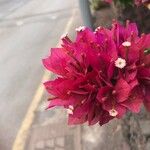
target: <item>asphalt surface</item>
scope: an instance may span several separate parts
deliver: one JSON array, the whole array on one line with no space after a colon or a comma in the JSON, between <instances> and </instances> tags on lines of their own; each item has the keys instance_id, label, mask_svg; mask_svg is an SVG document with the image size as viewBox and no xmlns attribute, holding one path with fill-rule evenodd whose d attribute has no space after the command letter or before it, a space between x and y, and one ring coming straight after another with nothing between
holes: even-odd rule
<instances>
[{"instance_id":1,"label":"asphalt surface","mask_svg":"<svg viewBox=\"0 0 150 150\"><path fill-rule=\"evenodd\" d=\"M67 22L71 15L73 10L77 8L77 0L54 0L56 1L48 0L0 0L0 84L0 115L1 113L0 122L0 150L10 150L16 137L17 132L19 129L23 119L29 106L31 102L38 85L40 84L43 73L43 67L41 63L41 59L47 54L50 47L56 47L59 38L63 32Z\"/></svg>"},{"instance_id":2,"label":"asphalt surface","mask_svg":"<svg viewBox=\"0 0 150 150\"><path fill-rule=\"evenodd\" d=\"M30 1L28 0L0 0L0 19L5 19L5 17L11 13L12 13L19 8L24 5Z\"/></svg>"}]
</instances>

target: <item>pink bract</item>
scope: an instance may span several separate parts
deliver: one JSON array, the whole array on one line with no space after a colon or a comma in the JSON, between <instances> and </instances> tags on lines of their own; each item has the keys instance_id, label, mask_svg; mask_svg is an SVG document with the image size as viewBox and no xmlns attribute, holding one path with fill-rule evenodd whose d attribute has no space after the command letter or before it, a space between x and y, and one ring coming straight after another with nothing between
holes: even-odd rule
<instances>
[{"instance_id":1,"label":"pink bract","mask_svg":"<svg viewBox=\"0 0 150 150\"><path fill-rule=\"evenodd\" d=\"M49 102L47 109L57 106L64 107L68 112L68 120L69 124L81 124L86 122L90 125L98 123L102 125L108 122L114 118L121 118L129 111L135 113L139 113L142 103L150 112L150 54L145 53L145 50L150 49L150 34L146 35L139 35L136 24L127 22L126 27L115 21L114 21L110 30L103 27L98 27L94 32L86 27L81 27L77 29L77 33L75 41L71 41L67 35L62 38L62 43L60 48L52 48L51 53L47 58L43 59L43 63L46 69L58 75L55 80L47 81L43 84L50 95Z\"/></svg>"}]
</instances>

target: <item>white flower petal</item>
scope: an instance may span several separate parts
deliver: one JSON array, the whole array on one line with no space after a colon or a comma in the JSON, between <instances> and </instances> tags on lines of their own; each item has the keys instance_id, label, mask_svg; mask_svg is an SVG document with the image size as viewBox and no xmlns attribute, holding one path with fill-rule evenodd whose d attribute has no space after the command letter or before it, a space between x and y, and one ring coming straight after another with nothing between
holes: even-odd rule
<instances>
[{"instance_id":1,"label":"white flower petal","mask_svg":"<svg viewBox=\"0 0 150 150\"><path fill-rule=\"evenodd\" d=\"M113 109L109 110L110 117L111 116L116 117L118 114L118 112L114 109Z\"/></svg>"},{"instance_id":2,"label":"white flower petal","mask_svg":"<svg viewBox=\"0 0 150 150\"><path fill-rule=\"evenodd\" d=\"M67 109L67 113L69 114L73 114L73 111L71 109Z\"/></svg>"},{"instance_id":3,"label":"white flower petal","mask_svg":"<svg viewBox=\"0 0 150 150\"><path fill-rule=\"evenodd\" d=\"M126 65L126 60L121 58L118 58L115 62L115 66L121 69L125 67Z\"/></svg>"},{"instance_id":4,"label":"white flower petal","mask_svg":"<svg viewBox=\"0 0 150 150\"><path fill-rule=\"evenodd\" d=\"M69 105L69 109L73 110L75 108L71 105Z\"/></svg>"},{"instance_id":5,"label":"white flower petal","mask_svg":"<svg viewBox=\"0 0 150 150\"><path fill-rule=\"evenodd\" d=\"M86 27L85 26L81 26L77 28L76 27L76 31L81 32L79 31L84 31Z\"/></svg>"},{"instance_id":6,"label":"white flower petal","mask_svg":"<svg viewBox=\"0 0 150 150\"><path fill-rule=\"evenodd\" d=\"M131 46L131 42L127 41L126 41L121 44L125 47L130 47Z\"/></svg>"}]
</instances>

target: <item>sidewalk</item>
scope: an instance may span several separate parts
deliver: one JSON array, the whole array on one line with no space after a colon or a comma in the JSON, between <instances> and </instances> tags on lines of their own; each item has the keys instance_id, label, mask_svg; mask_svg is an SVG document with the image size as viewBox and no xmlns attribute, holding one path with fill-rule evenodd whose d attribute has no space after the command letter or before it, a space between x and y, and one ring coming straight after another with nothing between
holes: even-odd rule
<instances>
[{"instance_id":1,"label":"sidewalk","mask_svg":"<svg viewBox=\"0 0 150 150\"><path fill-rule=\"evenodd\" d=\"M58 108L54 108L46 111L45 108L46 108L48 95L45 89L45 94L42 98L41 102L38 108L35 112L35 117L32 125L30 129L29 134L27 138L26 145L24 149L27 150L81 150L81 126L68 126L67 123L67 116L66 112L62 109ZM70 36L72 40L73 39L75 32L75 28L76 28L81 25L81 20L79 12L80 11L76 11L76 14L74 18L73 24L69 32L69 38Z\"/></svg>"},{"instance_id":2,"label":"sidewalk","mask_svg":"<svg viewBox=\"0 0 150 150\"><path fill-rule=\"evenodd\" d=\"M80 126L74 127L68 127L67 124L66 118L66 114L63 110L59 109L54 109L47 111L43 111L43 109L39 108L36 113L36 118L34 123L31 129L29 138L26 145L28 146L24 149L31 150L81 150L81 128Z\"/></svg>"},{"instance_id":3,"label":"sidewalk","mask_svg":"<svg viewBox=\"0 0 150 150\"><path fill-rule=\"evenodd\" d=\"M85 124L86 125L78 126L68 126L67 123L66 113L64 110L57 108L46 111L42 110L45 102L42 102L38 109L35 113L36 113L36 117L33 125L30 131L30 134L27 141L25 150L102 150L112 150L110 149L117 150L129 150L129 149L127 145L124 141L121 132L121 127L118 121L117 120L106 125L102 127L98 125L92 126L90 127Z\"/></svg>"}]
</instances>

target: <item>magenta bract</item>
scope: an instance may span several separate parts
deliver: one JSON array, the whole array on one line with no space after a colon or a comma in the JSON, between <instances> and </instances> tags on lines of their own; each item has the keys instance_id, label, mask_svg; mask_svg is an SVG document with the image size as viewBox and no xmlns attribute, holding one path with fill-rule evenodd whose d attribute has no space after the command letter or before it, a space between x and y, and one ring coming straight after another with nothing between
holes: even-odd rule
<instances>
[{"instance_id":1,"label":"magenta bract","mask_svg":"<svg viewBox=\"0 0 150 150\"><path fill-rule=\"evenodd\" d=\"M99 26L94 32L86 27L80 27L77 29L77 33L75 41L71 41L67 35L63 36L61 48L52 48L51 53L47 58L43 59L43 63L46 69L58 75L56 79L51 81L47 81L43 84L50 95L53 96L49 100L49 104L47 109L57 106L63 107L67 110L69 119L68 118L69 124L79 124L87 122L91 125L98 123L102 125L115 118L121 118L128 111L135 113L139 113L142 103L150 112L150 54L146 54L144 50L150 49L150 34L139 36L137 27L135 23L129 23L128 20L125 27L117 22L114 22L111 29L107 29Z\"/></svg>"}]
</instances>

